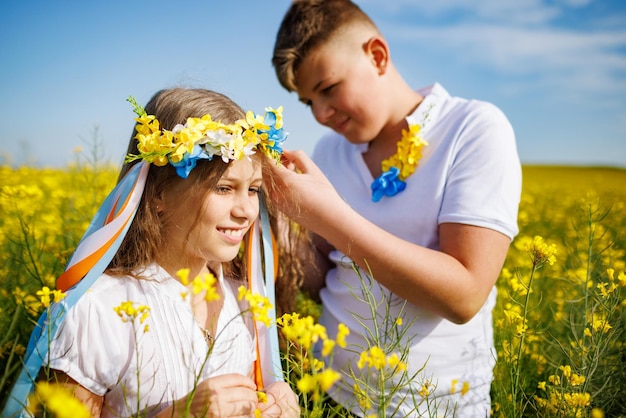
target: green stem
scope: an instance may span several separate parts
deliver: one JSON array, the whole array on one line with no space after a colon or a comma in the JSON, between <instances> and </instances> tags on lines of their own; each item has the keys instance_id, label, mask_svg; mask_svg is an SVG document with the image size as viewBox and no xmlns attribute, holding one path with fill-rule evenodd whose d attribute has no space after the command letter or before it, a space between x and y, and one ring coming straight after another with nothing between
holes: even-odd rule
<instances>
[{"instance_id":1,"label":"green stem","mask_svg":"<svg viewBox=\"0 0 626 418\"><path fill-rule=\"evenodd\" d=\"M521 372L521 365L524 342L525 342L526 328L525 329L531 290L537 265L534 259L531 271L524 302L522 320L523 332L521 333L517 356L517 360L515 366L516 370L514 370L514 383L512 387L512 399L514 408L514 412L518 410L517 405L517 397L519 390L520 392L519 384Z\"/></svg>"}]
</instances>

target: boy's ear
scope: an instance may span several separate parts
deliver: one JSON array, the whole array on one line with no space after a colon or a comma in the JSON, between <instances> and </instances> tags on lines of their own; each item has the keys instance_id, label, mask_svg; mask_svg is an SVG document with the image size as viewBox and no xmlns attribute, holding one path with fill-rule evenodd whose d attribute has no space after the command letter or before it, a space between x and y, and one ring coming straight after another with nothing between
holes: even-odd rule
<instances>
[{"instance_id":1,"label":"boy's ear","mask_svg":"<svg viewBox=\"0 0 626 418\"><path fill-rule=\"evenodd\" d=\"M389 50L388 46L386 42L382 37L378 36L374 36L367 41L364 47L366 53L370 59L373 65L378 69L379 75L385 74L389 61Z\"/></svg>"}]
</instances>

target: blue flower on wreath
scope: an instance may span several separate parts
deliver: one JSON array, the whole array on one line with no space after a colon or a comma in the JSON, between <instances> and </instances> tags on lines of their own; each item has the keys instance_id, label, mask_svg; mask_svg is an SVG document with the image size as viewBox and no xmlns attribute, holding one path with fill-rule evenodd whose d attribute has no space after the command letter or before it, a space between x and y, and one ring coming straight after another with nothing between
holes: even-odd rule
<instances>
[{"instance_id":1,"label":"blue flower on wreath","mask_svg":"<svg viewBox=\"0 0 626 418\"><path fill-rule=\"evenodd\" d=\"M373 181L371 185L372 193L372 200L377 203L384 196L392 197L404 190L406 187L406 183L398 178L400 171L396 166L392 166Z\"/></svg>"},{"instance_id":2,"label":"blue flower on wreath","mask_svg":"<svg viewBox=\"0 0 626 418\"><path fill-rule=\"evenodd\" d=\"M276 128L277 122L277 115L273 112L266 112L264 120L264 124L269 126L269 130L264 130L260 131L268 135L267 141L272 143L272 145L267 144L267 148L268 148L282 154L281 144L287 139L288 134L282 127L282 122L280 130Z\"/></svg>"},{"instance_id":3,"label":"blue flower on wreath","mask_svg":"<svg viewBox=\"0 0 626 418\"><path fill-rule=\"evenodd\" d=\"M186 179L191 171L196 166L198 159L207 159L211 160L213 158L205 153L203 149L200 145L194 145L192 153L185 153L182 159L178 162L171 162L170 160L171 165L175 167L177 173L181 178Z\"/></svg>"}]
</instances>

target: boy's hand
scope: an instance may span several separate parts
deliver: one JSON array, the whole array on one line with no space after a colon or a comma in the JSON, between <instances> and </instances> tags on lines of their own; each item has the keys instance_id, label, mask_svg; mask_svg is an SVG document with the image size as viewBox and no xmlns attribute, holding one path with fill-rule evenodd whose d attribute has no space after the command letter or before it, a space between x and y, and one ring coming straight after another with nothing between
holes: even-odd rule
<instances>
[{"instance_id":1,"label":"boy's hand","mask_svg":"<svg viewBox=\"0 0 626 418\"><path fill-rule=\"evenodd\" d=\"M276 184L270 192L273 202L278 206L279 210L287 214L291 219L315 232L316 228L312 227L331 212L336 205L345 204L332 185L315 163L302 151L289 151L285 150L282 155L283 166L271 165L274 176L278 178Z\"/></svg>"}]
</instances>

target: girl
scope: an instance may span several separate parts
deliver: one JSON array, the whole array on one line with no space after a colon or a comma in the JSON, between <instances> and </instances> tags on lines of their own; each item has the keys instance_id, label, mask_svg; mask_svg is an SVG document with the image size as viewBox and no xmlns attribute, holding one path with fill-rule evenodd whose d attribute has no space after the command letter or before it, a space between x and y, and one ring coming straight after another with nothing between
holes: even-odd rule
<instances>
[{"instance_id":1,"label":"girl","mask_svg":"<svg viewBox=\"0 0 626 418\"><path fill-rule=\"evenodd\" d=\"M176 88L157 92L148 103L144 112L136 105L136 111L140 116L130 142L126 162L120 174L120 180L138 163L149 167L142 196L134 219L107 269L67 312L51 342L44 364L48 380L63 382L87 406L93 416L165 416L251 417L260 412L265 417L299 417L298 399L287 383L279 381L265 386L266 400L259 402L253 370L255 359L255 338L238 302L237 290L250 267L239 254L243 242L259 214L259 200L264 190L264 166L274 163L268 156L278 157L284 136L280 112L272 110L263 119L250 113L246 114L226 96L208 90ZM283 273L278 282L283 291L292 291L297 284L293 271ZM74 285L61 276L57 287ZM279 234L285 240L291 234Z\"/></svg>"}]
</instances>

